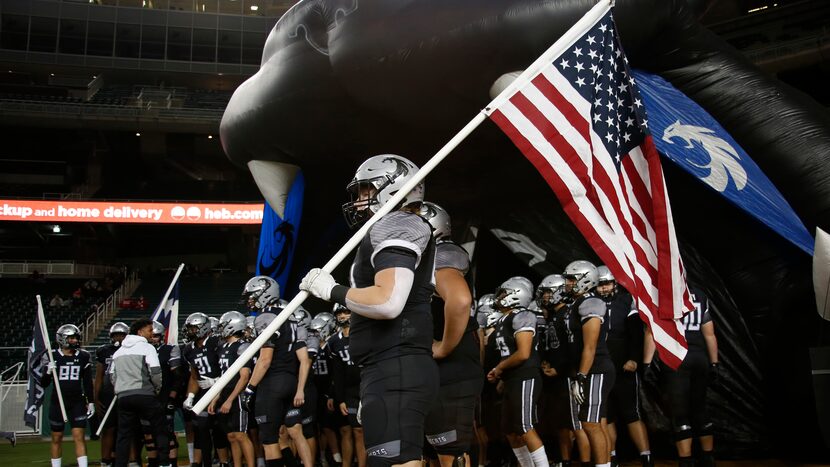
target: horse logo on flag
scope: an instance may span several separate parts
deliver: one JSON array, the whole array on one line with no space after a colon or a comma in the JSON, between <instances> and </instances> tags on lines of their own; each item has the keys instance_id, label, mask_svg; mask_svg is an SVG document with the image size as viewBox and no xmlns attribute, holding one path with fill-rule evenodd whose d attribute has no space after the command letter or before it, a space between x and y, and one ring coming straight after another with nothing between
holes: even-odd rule
<instances>
[{"instance_id":1,"label":"horse logo on flag","mask_svg":"<svg viewBox=\"0 0 830 467\"><path fill-rule=\"evenodd\" d=\"M700 179L719 192L725 192L730 176L740 192L747 184L747 174L740 162L740 156L735 148L723 139L717 136L713 130L702 126L686 125L678 120L666 128L661 139L670 144L675 144L672 138L678 138L685 141L687 150L695 147L694 142L698 143L706 152L709 157L708 163L699 164L687 158L687 162L701 169L710 169L708 174Z\"/></svg>"}]
</instances>

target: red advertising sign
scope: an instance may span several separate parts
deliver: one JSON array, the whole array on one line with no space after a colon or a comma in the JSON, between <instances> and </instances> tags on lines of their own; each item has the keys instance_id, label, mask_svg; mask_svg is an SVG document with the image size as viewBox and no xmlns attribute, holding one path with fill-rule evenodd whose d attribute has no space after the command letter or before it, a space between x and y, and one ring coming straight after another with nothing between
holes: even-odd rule
<instances>
[{"instance_id":1,"label":"red advertising sign","mask_svg":"<svg viewBox=\"0 0 830 467\"><path fill-rule=\"evenodd\" d=\"M70 222L130 223L199 224L261 224L263 215L263 203L239 203L233 204L145 202L65 201L0 200L0 221Z\"/></svg>"}]
</instances>

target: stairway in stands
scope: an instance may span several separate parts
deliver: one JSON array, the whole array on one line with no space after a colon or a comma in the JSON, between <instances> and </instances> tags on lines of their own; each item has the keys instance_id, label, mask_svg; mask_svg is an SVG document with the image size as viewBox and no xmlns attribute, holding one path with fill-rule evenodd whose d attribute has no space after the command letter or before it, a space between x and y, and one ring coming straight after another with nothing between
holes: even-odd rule
<instances>
[{"instance_id":1,"label":"stairway in stands","mask_svg":"<svg viewBox=\"0 0 830 467\"><path fill-rule=\"evenodd\" d=\"M180 279L179 329L181 329L187 316L195 312L202 312L210 316L218 317L229 310L238 310L241 292L245 282L250 276L244 273L224 273L197 276L193 277L187 276ZM123 321L129 325L136 319L150 316L157 306L163 295L169 285L170 277L149 275L141 279L142 283L134 293L133 297L146 297L148 305L147 310L121 310L102 331L90 345L98 346L109 342L108 331L110 326L117 321Z\"/></svg>"}]
</instances>

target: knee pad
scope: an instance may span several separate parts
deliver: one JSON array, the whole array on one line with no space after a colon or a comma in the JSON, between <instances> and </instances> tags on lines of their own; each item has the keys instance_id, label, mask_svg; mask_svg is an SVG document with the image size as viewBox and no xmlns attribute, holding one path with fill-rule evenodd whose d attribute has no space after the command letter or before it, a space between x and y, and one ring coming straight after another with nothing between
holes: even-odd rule
<instances>
[{"instance_id":1,"label":"knee pad","mask_svg":"<svg viewBox=\"0 0 830 467\"><path fill-rule=\"evenodd\" d=\"M705 422L695 427L694 433L696 437L700 437L712 435L713 423L711 422Z\"/></svg>"},{"instance_id":2,"label":"knee pad","mask_svg":"<svg viewBox=\"0 0 830 467\"><path fill-rule=\"evenodd\" d=\"M315 437L317 434L316 424L312 422L307 423L303 423L302 428L303 436L307 439Z\"/></svg>"},{"instance_id":3,"label":"knee pad","mask_svg":"<svg viewBox=\"0 0 830 467\"><path fill-rule=\"evenodd\" d=\"M693 436L692 427L686 423L682 425L676 426L674 428L674 433L675 441L680 441L686 439L692 438Z\"/></svg>"}]
</instances>

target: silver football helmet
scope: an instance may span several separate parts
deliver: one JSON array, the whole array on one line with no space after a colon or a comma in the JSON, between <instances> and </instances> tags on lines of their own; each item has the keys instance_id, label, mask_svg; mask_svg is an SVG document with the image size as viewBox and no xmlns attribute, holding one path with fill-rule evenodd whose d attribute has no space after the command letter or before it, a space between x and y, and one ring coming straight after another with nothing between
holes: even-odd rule
<instances>
[{"instance_id":1,"label":"silver football helmet","mask_svg":"<svg viewBox=\"0 0 830 467\"><path fill-rule=\"evenodd\" d=\"M608 267L604 265L599 265L601 266L597 266L597 279L598 283L605 282L615 281L615 278Z\"/></svg>"},{"instance_id":2,"label":"silver football helmet","mask_svg":"<svg viewBox=\"0 0 830 467\"><path fill-rule=\"evenodd\" d=\"M487 315L486 328L491 328L495 326L498 322L504 315L500 311L494 310Z\"/></svg>"},{"instance_id":3,"label":"silver football helmet","mask_svg":"<svg viewBox=\"0 0 830 467\"><path fill-rule=\"evenodd\" d=\"M336 324L340 327L346 327L350 325L350 319L351 311L345 306L339 303L335 303L332 312L336 320Z\"/></svg>"},{"instance_id":4,"label":"silver football helmet","mask_svg":"<svg viewBox=\"0 0 830 467\"><path fill-rule=\"evenodd\" d=\"M317 333L322 341L326 341L334 332L336 328L336 321L334 316L331 313L323 312L316 315L311 321L309 328L312 331Z\"/></svg>"},{"instance_id":5,"label":"silver football helmet","mask_svg":"<svg viewBox=\"0 0 830 467\"><path fill-rule=\"evenodd\" d=\"M485 328L489 314L494 311L493 305L494 299L494 294L486 294L478 299L476 307L476 319L478 324L480 328Z\"/></svg>"},{"instance_id":6,"label":"silver football helmet","mask_svg":"<svg viewBox=\"0 0 830 467\"><path fill-rule=\"evenodd\" d=\"M363 223L376 212L399 191L404 184L411 179L419 169L415 164L403 157L392 154L384 154L371 157L359 166L352 180L346 188L351 197L351 201L344 204L342 208L346 221L351 228ZM405 206L422 201L424 196L424 186L422 182L412 189L403 200L401 206ZM367 189L372 192L367 193Z\"/></svg>"},{"instance_id":7,"label":"silver football helmet","mask_svg":"<svg viewBox=\"0 0 830 467\"><path fill-rule=\"evenodd\" d=\"M235 311L230 311L225 313L220 317L219 322L220 333L223 338L227 338L238 333L244 333L247 325L246 318L242 313Z\"/></svg>"},{"instance_id":8,"label":"silver football helmet","mask_svg":"<svg viewBox=\"0 0 830 467\"><path fill-rule=\"evenodd\" d=\"M536 303L541 307L552 305L555 305L562 302L565 296L565 285L566 281L563 275L556 274L552 274L545 277L538 286L536 290Z\"/></svg>"},{"instance_id":9,"label":"silver football helmet","mask_svg":"<svg viewBox=\"0 0 830 467\"><path fill-rule=\"evenodd\" d=\"M261 310L277 301L280 297L280 292L278 283L272 278L267 276L256 276L247 281L244 287L242 295L243 300L250 309Z\"/></svg>"},{"instance_id":10,"label":"silver football helmet","mask_svg":"<svg viewBox=\"0 0 830 467\"><path fill-rule=\"evenodd\" d=\"M300 306L298 306L294 311L289 318L292 322L296 322L299 327L308 328L312 320L312 318L309 312Z\"/></svg>"},{"instance_id":11,"label":"silver football helmet","mask_svg":"<svg viewBox=\"0 0 830 467\"><path fill-rule=\"evenodd\" d=\"M574 282L571 291L572 295L581 295L590 291L595 288L598 283L598 275L597 268L590 262L583 260L577 260L567 265L563 274L566 280Z\"/></svg>"},{"instance_id":12,"label":"silver football helmet","mask_svg":"<svg viewBox=\"0 0 830 467\"><path fill-rule=\"evenodd\" d=\"M211 333L211 323L209 318L205 313L197 312L189 315L186 319L184 329L186 337L189 342L193 342L206 337Z\"/></svg>"},{"instance_id":13,"label":"silver football helmet","mask_svg":"<svg viewBox=\"0 0 830 467\"><path fill-rule=\"evenodd\" d=\"M109 332L110 339L111 343L119 347L122 340L128 335L130 330L128 325L122 322L116 322L110 327Z\"/></svg>"},{"instance_id":14,"label":"silver football helmet","mask_svg":"<svg viewBox=\"0 0 830 467\"><path fill-rule=\"evenodd\" d=\"M164 337L166 328L163 324L159 322L154 320L152 323L152 339L150 343L154 345L157 348L164 343Z\"/></svg>"},{"instance_id":15,"label":"silver football helmet","mask_svg":"<svg viewBox=\"0 0 830 467\"><path fill-rule=\"evenodd\" d=\"M498 288L495 294L494 307L498 310L514 309L518 307L527 308L533 299L533 286L529 279L519 276L514 276L502 283Z\"/></svg>"},{"instance_id":16,"label":"silver football helmet","mask_svg":"<svg viewBox=\"0 0 830 467\"><path fill-rule=\"evenodd\" d=\"M212 335L219 335L220 331L219 319L213 316L209 317L210 326L210 330Z\"/></svg>"},{"instance_id":17,"label":"silver football helmet","mask_svg":"<svg viewBox=\"0 0 830 467\"><path fill-rule=\"evenodd\" d=\"M60 326L56 332L56 340L61 348L76 349L80 348L81 340L81 334L79 328L73 324L65 324ZM74 343L68 340L73 337L75 338Z\"/></svg>"},{"instance_id":18,"label":"silver football helmet","mask_svg":"<svg viewBox=\"0 0 830 467\"><path fill-rule=\"evenodd\" d=\"M449 214L443 207L431 202L426 201L421 204L419 215L429 223L432 229L433 236L436 241L447 240L451 240L451 219Z\"/></svg>"}]
</instances>

